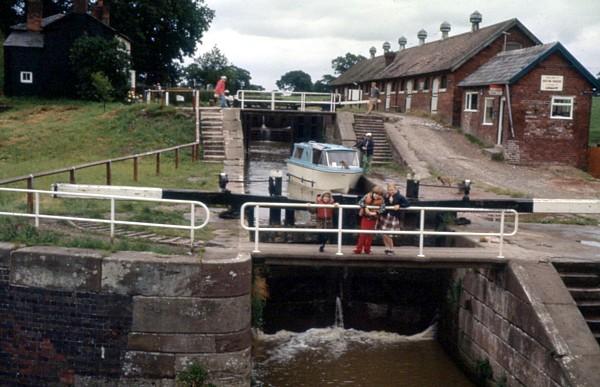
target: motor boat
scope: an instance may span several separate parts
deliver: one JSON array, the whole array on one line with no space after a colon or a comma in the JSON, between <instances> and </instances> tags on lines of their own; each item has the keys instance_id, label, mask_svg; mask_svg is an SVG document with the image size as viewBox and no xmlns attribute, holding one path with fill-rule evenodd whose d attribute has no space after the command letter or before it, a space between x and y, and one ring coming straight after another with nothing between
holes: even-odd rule
<instances>
[{"instance_id":1,"label":"motor boat","mask_svg":"<svg viewBox=\"0 0 600 387\"><path fill-rule=\"evenodd\" d=\"M363 172L359 162L359 152L355 149L335 144L323 143L311 141L295 143L291 155L286 161L289 181L302 184L317 190L346 193L355 186Z\"/></svg>"}]
</instances>

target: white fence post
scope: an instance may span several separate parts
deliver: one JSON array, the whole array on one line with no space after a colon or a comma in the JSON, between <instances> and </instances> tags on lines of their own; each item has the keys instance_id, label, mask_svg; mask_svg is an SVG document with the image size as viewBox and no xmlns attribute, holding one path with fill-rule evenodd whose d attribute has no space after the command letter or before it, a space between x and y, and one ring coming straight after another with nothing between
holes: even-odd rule
<instances>
[{"instance_id":1,"label":"white fence post","mask_svg":"<svg viewBox=\"0 0 600 387\"><path fill-rule=\"evenodd\" d=\"M425 210L421 208L420 213L420 223L419 244L419 252L418 257L425 257L424 253L423 252L424 238L424 234L425 214Z\"/></svg>"}]
</instances>

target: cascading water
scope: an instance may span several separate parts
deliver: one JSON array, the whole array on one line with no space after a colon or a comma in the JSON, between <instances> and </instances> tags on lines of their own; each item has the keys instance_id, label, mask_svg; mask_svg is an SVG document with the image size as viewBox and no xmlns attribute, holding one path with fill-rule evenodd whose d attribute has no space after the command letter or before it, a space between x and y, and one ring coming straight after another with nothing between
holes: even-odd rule
<instances>
[{"instance_id":1,"label":"cascading water","mask_svg":"<svg viewBox=\"0 0 600 387\"><path fill-rule=\"evenodd\" d=\"M342 303L340 297L336 297L336 303L335 314L334 327L339 328L344 328L343 310Z\"/></svg>"}]
</instances>

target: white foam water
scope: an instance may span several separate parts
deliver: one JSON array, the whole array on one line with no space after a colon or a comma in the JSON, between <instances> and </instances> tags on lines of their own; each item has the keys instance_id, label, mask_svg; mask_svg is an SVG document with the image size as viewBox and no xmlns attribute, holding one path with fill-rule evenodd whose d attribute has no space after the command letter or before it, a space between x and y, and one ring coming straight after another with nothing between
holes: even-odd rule
<instances>
[{"instance_id":1,"label":"white foam water","mask_svg":"<svg viewBox=\"0 0 600 387\"><path fill-rule=\"evenodd\" d=\"M353 329L344 329L338 326L326 328L315 328L299 333L284 331L280 331L274 334L268 335L260 331L255 331L255 338L261 342L269 344L265 359L262 364L289 362L299 355L309 352L317 352L336 359L347 352L350 347L363 345L370 346L380 346L419 341L434 340L437 325L433 324L424 331L414 335L407 336L394 333L379 331L366 332Z\"/></svg>"}]
</instances>

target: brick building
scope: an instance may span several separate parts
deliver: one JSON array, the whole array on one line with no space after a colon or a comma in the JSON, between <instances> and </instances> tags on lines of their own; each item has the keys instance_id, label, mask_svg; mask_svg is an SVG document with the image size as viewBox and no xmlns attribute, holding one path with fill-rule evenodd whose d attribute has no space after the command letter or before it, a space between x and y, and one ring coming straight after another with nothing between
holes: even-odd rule
<instances>
[{"instance_id":1,"label":"brick building","mask_svg":"<svg viewBox=\"0 0 600 387\"><path fill-rule=\"evenodd\" d=\"M426 43L427 33L423 30L418 32L419 45L406 49L406 37L399 38L400 49L391 52L389 43L384 43L384 55L375 56L375 47L370 48L371 58L359 62L331 83L335 91L342 94L345 100L367 99L371 82L375 81L381 91L381 102L376 109L382 111L423 112L437 116L447 123L460 127L491 145L502 145L509 160L519 163L558 162L581 167L585 166L592 89L597 87L597 81L566 50L562 45L546 46L517 19L512 19L482 28L478 27L482 20L481 14L474 12L470 17L472 31L449 37L450 25L445 22L441 24L442 39ZM473 91L463 82L490 62L496 63L494 71L503 72L506 62L497 59L515 50L528 58L530 53L534 58L532 63L539 66L535 71L527 66L527 73L518 72L519 79L524 77L514 89L511 110L505 104L501 115L499 111L501 96L497 95L497 100L493 108L482 106L486 102L482 89L499 82L478 85L479 99L475 98L475 109L464 109L467 103L473 104ZM544 72L547 66L551 66L562 58L562 67L558 72L554 70L543 74L565 77L565 91L554 96L578 96L573 107L574 120L530 114L527 106L530 97L528 93L534 92L533 84L540 85L539 71ZM501 128L509 126L512 130L509 135L503 129L500 138L497 132L491 131L491 126L496 125L502 116ZM563 147L568 138L569 155L557 153L557 145ZM493 124L484 121L484 109L496 117ZM504 93L506 83L501 83L503 87L493 86L491 93ZM559 130L558 122L565 124L569 129ZM553 54L552 58L545 57L549 49ZM544 57L544 63L535 60ZM556 98L554 106L562 100ZM517 108L514 104L526 104ZM578 83L572 86L571 81Z\"/></svg>"}]
</instances>

